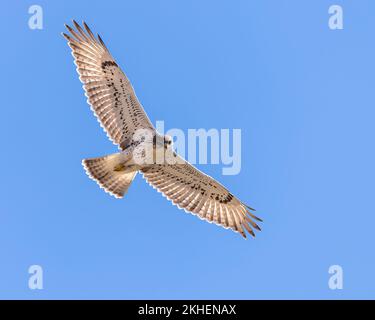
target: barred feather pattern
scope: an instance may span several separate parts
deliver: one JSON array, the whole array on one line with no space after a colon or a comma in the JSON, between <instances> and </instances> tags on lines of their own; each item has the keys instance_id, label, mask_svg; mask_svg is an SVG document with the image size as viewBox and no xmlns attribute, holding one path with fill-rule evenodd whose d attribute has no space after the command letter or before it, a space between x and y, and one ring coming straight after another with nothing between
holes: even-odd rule
<instances>
[{"instance_id":1,"label":"barred feather pattern","mask_svg":"<svg viewBox=\"0 0 375 320\"><path fill-rule=\"evenodd\" d=\"M95 181L96 181L101 188L108 193L117 198L121 198L124 196L137 173L137 171L127 172L126 173L119 171L114 170L116 165L121 163L121 154L115 154L96 158L86 159L82 160L82 164L88 176Z\"/></svg>"}]
</instances>

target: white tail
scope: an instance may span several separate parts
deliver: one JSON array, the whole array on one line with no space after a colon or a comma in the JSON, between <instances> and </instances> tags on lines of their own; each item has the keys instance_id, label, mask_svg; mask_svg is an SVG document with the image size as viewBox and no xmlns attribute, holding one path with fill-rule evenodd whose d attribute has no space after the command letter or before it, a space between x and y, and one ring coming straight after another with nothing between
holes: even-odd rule
<instances>
[{"instance_id":1,"label":"white tail","mask_svg":"<svg viewBox=\"0 0 375 320\"><path fill-rule=\"evenodd\" d=\"M124 165L124 157L120 152L115 154L109 155L102 157L88 159L84 159L82 163L89 177L97 182L101 188L105 189L104 190L117 198L122 198L127 191L137 172L136 170L132 171L128 170Z\"/></svg>"}]
</instances>

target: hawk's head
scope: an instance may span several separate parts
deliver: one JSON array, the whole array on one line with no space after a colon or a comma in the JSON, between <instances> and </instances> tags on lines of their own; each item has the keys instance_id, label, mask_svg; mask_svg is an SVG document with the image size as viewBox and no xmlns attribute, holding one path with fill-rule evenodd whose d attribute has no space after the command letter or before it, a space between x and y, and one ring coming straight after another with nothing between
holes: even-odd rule
<instances>
[{"instance_id":1,"label":"hawk's head","mask_svg":"<svg viewBox=\"0 0 375 320\"><path fill-rule=\"evenodd\" d=\"M164 148L166 149L171 147L172 145L173 140L171 136L165 135L164 136Z\"/></svg>"},{"instance_id":2,"label":"hawk's head","mask_svg":"<svg viewBox=\"0 0 375 320\"><path fill-rule=\"evenodd\" d=\"M154 147L158 148L162 148L167 149L172 147L172 144L173 140L171 136L166 135L162 136L164 135L155 134L153 138L153 143Z\"/></svg>"}]
</instances>

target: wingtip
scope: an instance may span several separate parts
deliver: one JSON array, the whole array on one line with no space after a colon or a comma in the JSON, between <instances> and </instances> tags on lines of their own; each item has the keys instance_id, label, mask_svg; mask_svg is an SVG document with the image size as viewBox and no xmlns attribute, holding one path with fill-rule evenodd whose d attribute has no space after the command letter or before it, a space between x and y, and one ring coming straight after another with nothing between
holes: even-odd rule
<instances>
[{"instance_id":1,"label":"wingtip","mask_svg":"<svg viewBox=\"0 0 375 320\"><path fill-rule=\"evenodd\" d=\"M98 33L97 36L101 44L105 47L106 47L105 43L104 42Z\"/></svg>"},{"instance_id":2,"label":"wingtip","mask_svg":"<svg viewBox=\"0 0 375 320\"><path fill-rule=\"evenodd\" d=\"M247 211L250 216L254 219L260 222L263 222L263 220L257 216L252 213L248 210L249 211Z\"/></svg>"},{"instance_id":3,"label":"wingtip","mask_svg":"<svg viewBox=\"0 0 375 320\"><path fill-rule=\"evenodd\" d=\"M71 32L73 30L71 26L67 24L64 24L64 25L69 32Z\"/></svg>"},{"instance_id":4,"label":"wingtip","mask_svg":"<svg viewBox=\"0 0 375 320\"><path fill-rule=\"evenodd\" d=\"M253 208L245 204L245 206L250 210L255 211L257 210Z\"/></svg>"},{"instance_id":5,"label":"wingtip","mask_svg":"<svg viewBox=\"0 0 375 320\"><path fill-rule=\"evenodd\" d=\"M65 33L63 32L59 33L67 40L70 41L70 37Z\"/></svg>"}]
</instances>

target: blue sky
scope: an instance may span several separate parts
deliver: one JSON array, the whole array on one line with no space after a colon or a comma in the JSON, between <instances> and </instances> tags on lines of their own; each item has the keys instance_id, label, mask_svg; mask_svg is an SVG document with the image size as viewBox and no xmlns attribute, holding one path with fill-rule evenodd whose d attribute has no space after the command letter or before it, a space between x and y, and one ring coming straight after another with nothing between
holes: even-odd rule
<instances>
[{"instance_id":1,"label":"blue sky","mask_svg":"<svg viewBox=\"0 0 375 320\"><path fill-rule=\"evenodd\" d=\"M311 298L316 299L375 298L374 213L374 143L375 5L374 1L277 0L245 1L10 1L2 5L0 29L3 44L1 52L2 123L0 127L2 180L0 186L0 298L43 299L69 298L146 299L210 298L215 299ZM60 33L72 18L86 21L94 31L100 33L120 66L125 70L152 121L164 120L166 128L240 128L242 132L242 171L236 176L222 176L222 165L203 165L198 167L218 179L236 195L255 208L264 221L263 230L256 238L245 241L236 234L205 222L178 210L151 188L138 175L124 200L118 200L103 192L85 175L80 159L113 153L117 149L108 140L89 109L76 73L70 51ZM328 7L333 4L342 5L344 12L344 30L329 30L328 25ZM40 4L44 11L44 30L30 30L28 26L28 7L33 4ZM44 290L28 289L28 267L35 264L42 266L44 273ZM330 290L328 268L337 263L344 271L344 290Z\"/></svg>"}]
</instances>

